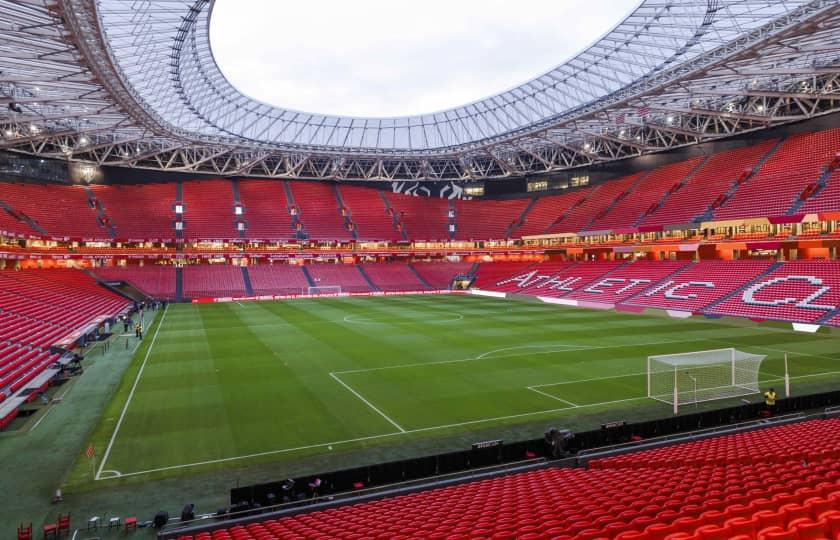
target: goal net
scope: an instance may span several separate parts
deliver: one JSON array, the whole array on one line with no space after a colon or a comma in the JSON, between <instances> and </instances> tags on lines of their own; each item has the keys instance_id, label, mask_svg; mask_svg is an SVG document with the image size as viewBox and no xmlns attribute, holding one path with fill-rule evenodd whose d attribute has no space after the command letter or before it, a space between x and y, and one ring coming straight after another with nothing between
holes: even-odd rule
<instances>
[{"instance_id":1,"label":"goal net","mask_svg":"<svg viewBox=\"0 0 840 540\"><path fill-rule=\"evenodd\" d=\"M675 415L682 405L749 395L759 392L758 376L761 363L766 356L748 353L729 348L724 349L665 355L649 356L647 363L647 385L648 397L673 405Z\"/></svg>"},{"instance_id":2,"label":"goal net","mask_svg":"<svg viewBox=\"0 0 840 540\"><path fill-rule=\"evenodd\" d=\"M336 285L334 286L312 286L308 287L308 294L311 295L342 294L342 287Z\"/></svg>"}]
</instances>

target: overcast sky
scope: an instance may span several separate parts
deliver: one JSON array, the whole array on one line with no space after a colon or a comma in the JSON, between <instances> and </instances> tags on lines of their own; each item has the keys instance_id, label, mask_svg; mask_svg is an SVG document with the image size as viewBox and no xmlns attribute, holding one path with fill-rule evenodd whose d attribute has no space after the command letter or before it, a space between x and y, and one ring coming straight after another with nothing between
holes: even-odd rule
<instances>
[{"instance_id":1,"label":"overcast sky","mask_svg":"<svg viewBox=\"0 0 840 540\"><path fill-rule=\"evenodd\" d=\"M554 67L605 33L638 4L636 0L217 0L211 22L211 41L215 58L231 84L250 96L275 105L304 111L357 116L396 116L433 112L479 99L510 88Z\"/></svg>"}]
</instances>

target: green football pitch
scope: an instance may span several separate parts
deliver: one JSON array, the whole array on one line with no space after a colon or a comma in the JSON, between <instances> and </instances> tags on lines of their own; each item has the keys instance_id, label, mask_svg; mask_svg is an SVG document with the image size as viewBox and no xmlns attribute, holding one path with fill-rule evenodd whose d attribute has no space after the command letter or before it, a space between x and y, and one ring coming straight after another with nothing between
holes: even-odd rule
<instances>
[{"instance_id":1,"label":"green football pitch","mask_svg":"<svg viewBox=\"0 0 840 540\"><path fill-rule=\"evenodd\" d=\"M783 356L788 353L794 394L836 387L840 377L840 342L834 334L799 334L780 326L697 318L683 320L466 296L451 295L313 299L290 301L168 306L148 333L91 439L97 450L97 484L124 478L158 478L323 455L331 458L323 467L337 470L352 465L339 457L345 452L376 447L379 451L448 436L470 437L537 438L549 424L590 430L606 420L655 418L671 415L670 406L647 398L645 369L647 356L731 347L767 356L759 371L763 386L782 386ZM725 405L718 401L703 407Z\"/></svg>"}]
</instances>

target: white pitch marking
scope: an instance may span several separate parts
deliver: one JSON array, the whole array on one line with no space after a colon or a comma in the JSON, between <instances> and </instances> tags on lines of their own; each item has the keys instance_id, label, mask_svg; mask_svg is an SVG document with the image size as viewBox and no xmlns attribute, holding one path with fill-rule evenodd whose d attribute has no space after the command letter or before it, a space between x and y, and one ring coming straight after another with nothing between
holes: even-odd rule
<instances>
[{"instance_id":1,"label":"white pitch marking","mask_svg":"<svg viewBox=\"0 0 840 540\"><path fill-rule=\"evenodd\" d=\"M97 480L103 471L103 470L118 433L136 389L139 383L140 379L155 343L168 311L169 304L167 304L162 315L143 361L139 369L132 387L120 415L114 430L100 464L99 470L96 475Z\"/></svg>"},{"instance_id":2,"label":"white pitch marking","mask_svg":"<svg viewBox=\"0 0 840 540\"><path fill-rule=\"evenodd\" d=\"M103 470L105 471L100 471L100 473L98 473L98 477L101 474L105 473L109 474L107 478L115 478L123 476L121 472L116 470ZM101 478L97 478L98 481Z\"/></svg>"},{"instance_id":3,"label":"white pitch marking","mask_svg":"<svg viewBox=\"0 0 840 540\"><path fill-rule=\"evenodd\" d=\"M36 422L28 431L30 432L34 431L47 416L53 409L54 405L51 405L46 411Z\"/></svg>"},{"instance_id":4,"label":"white pitch marking","mask_svg":"<svg viewBox=\"0 0 840 540\"><path fill-rule=\"evenodd\" d=\"M569 401L539 390L535 387L529 386L527 389L542 395L556 400L567 404L574 408L580 407L579 405Z\"/></svg>"},{"instance_id":5,"label":"white pitch marking","mask_svg":"<svg viewBox=\"0 0 840 540\"><path fill-rule=\"evenodd\" d=\"M405 429L379 409L355 390L339 378L336 374L331 372L329 375L340 384L348 390L369 407L381 416L395 427L401 432L406 433Z\"/></svg>"},{"instance_id":6,"label":"white pitch marking","mask_svg":"<svg viewBox=\"0 0 840 540\"><path fill-rule=\"evenodd\" d=\"M357 320L354 315L348 315L343 318L343 322L353 324L386 325L421 324L442 324L460 321L464 319L463 314L458 313L456 317L448 319L439 320L435 319L425 319L414 321L383 321L361 320Z\"/></svg>"}]
</instances>

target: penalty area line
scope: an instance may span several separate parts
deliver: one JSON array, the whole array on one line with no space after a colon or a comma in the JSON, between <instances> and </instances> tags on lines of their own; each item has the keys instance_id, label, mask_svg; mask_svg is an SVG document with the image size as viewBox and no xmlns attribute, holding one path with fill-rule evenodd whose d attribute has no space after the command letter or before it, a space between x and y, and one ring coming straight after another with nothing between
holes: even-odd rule
<instances>
[{"instance_id":1,"label":"penalty area line","mask_svg":"<svg viewBox=\"0 0 840 540\"><path fill-rule=\"evenodd\" d=\"M579 407L579 405L564 399L558 397L543 391L537 389L537 388L529 386L527 389L542 395L569 405L573 408Z\"/></svg>"},{"instance_id":2,"label":"penalty area line","mask_svg":"<svg viewBox=\"0 0 840 540\"><path fill-rule=\"evenodd\" d=\"M396 422L351 387L339 378L335 373L331 372L329 375L335 380L359 399L370 408L377 413L400 431L405 434L406 430Z\"/></svg>"},{"instance_id":3,"label":"penalty area line","mask_svg":"<svg viewBox=\"0 0 840 540\"><path fill-rule=\"evenodd\" d=\"M105 466L131 401L138 385L143 372L165 319L169 305L168 303L165 308L144 358L122 410L117 423L104 453L98 470L95 476L95 480L99 480L103 471L105 470Z\"/></svg>"}]
</instances>

